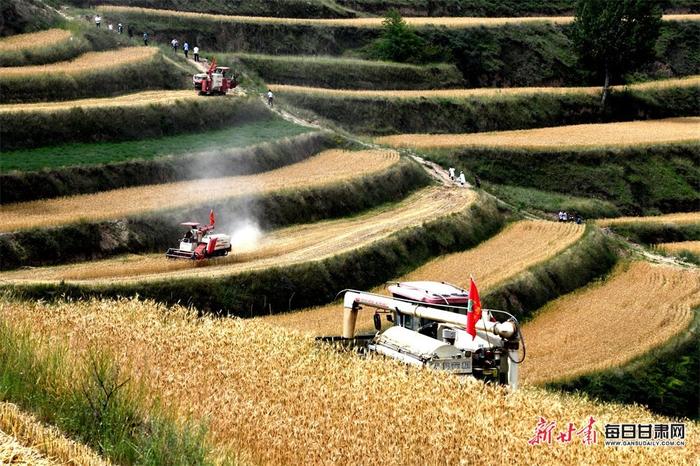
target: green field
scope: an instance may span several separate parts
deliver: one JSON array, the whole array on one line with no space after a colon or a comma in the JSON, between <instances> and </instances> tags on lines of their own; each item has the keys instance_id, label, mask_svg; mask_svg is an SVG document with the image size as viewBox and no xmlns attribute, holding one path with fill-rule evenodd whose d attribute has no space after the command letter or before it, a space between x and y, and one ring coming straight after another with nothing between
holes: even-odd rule
<instances>
[{"instance_id":1,"label":"green field","mask_svg":"<svg viewBox=\"0 0 700 466\"><path fill-rule=\"evenodd\" d=\"M23 171L34 171L42 169L81 165L90 165L114 163L137 159L147 159L215 150L237 148L297 135L310 130L278 118L274 118L245 124L227 129L153 139L108 143L79 143L33 149L11 151L2 153L0 160L0 173L14 170Z\"/></svg>"}]
</instances>

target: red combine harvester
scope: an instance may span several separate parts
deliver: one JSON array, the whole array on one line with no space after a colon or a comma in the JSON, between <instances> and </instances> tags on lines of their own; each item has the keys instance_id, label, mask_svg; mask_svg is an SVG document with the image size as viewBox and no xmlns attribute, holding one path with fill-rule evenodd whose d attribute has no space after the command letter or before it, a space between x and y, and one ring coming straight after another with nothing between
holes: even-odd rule
<instances>
[{"instance_id":1,"label":"red combine harvester","mask_svg":"<svg viewBox=\"0 0 700 466\"><path fill-rule=\"evenodd\" d=\"M178 259L201 260L216 257L226 256L232 249L230 236L223 234L212 234L215 222L213 212L210 215L210 225L203 225L197 222L187 222L180 224L189 228L181 240L179 248L169 248L166 253L166 257L172 259Z\"/></svg>"},{"instance_id":2,"label":"red combine harvester","mask_svg":"<svg viewBox=\"0 0 700 466\"><path fill-rule=\"evenodd\" d=\"M225 95L231 89L237 87L238 83L236 78L232 73L229 67L217 66L216 59L213 59L209 68L206 73L198 73L193 76L193 82L195 90L199 91L199 95Z\"/></svg>"}]
</instances>

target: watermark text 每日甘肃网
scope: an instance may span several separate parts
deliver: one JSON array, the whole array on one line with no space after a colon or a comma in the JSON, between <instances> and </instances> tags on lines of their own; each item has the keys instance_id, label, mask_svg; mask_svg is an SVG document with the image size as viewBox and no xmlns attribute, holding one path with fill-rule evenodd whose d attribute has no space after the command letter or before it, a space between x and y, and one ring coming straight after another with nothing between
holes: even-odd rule
<instances>
[{"instance_id":1,"label":"watermark text \u6bcf\u65e5\u7518\u8083\u7f51","mask_svg":"<svg viewBox=\"0 0 700 466\"><path fill-rule=\"evenodd\" d=\"M685 423L606 423L601 431L596 425L597 421L592 415L579 428L572 422L567 422L557 429L557 420L548 420L540 415L534 430L534 434L528 441L529 445L556 444L568 444L576 441L589 446L598 443L599 433L605 446L616 447L633 447L637 446L652 447L685 447Z\"/></svg>"}]
</instances>

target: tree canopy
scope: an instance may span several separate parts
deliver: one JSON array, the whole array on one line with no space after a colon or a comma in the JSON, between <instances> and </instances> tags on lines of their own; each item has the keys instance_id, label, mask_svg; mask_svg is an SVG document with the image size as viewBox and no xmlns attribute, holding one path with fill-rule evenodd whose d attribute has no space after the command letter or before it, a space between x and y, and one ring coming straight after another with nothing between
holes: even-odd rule
<instances>
[{"instance_id":1,"label":"tree canopy","mask_svg":"<svg viewBox=\"0 0 700 466\"><path fill-rule=\"evenodd\" d=\"M611 80L617 81L626 73L633 70L654 59L654 47L659 35L662 12L659 2L648 0L578 0L575 11L575 17L571 34L581 65L596 76L604 79L604 99L607 92L607 88Z\"/></svg>"}]
</instances>

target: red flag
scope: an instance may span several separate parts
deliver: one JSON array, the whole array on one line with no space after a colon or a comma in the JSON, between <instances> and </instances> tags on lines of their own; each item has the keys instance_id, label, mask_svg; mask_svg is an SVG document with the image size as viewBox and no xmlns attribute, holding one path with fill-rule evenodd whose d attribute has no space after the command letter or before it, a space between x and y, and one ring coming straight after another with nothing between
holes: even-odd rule
<instances>
[{"instance_id":1,"label":"red flag","mask_svg":"<svg viewBox=\"0 0 700 466\"><path fill-rule=\"evenodd\" d=\"M481 319L482 311L479 294L473 278L470 278L470 286L468 298L468 307L466 331L471 335L473 340L476 336L476 323Z\"/></svg>"},{"instance_id":2,"label":"red flag","mask_svg":"<svg viewBox=\"0 0 700 466\"><path fill-rule=\"evenodd\" d=\"M213 209L211 209L209 215L210 225L215 225L215 217Z\"/></svg>"}]
</instances>

